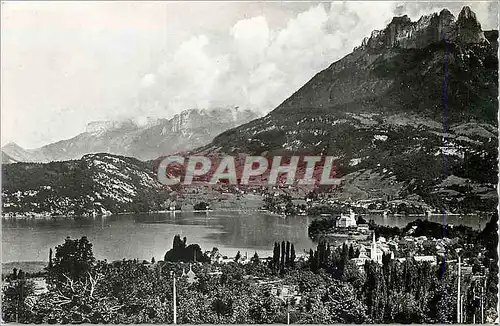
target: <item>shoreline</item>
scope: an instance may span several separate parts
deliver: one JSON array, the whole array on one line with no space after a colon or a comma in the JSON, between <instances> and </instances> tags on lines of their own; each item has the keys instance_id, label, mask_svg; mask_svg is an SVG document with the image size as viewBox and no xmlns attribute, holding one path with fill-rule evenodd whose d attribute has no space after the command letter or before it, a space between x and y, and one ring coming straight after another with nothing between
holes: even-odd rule
<instances>
[{"instance_id":1,"label":"shoreline","mask_svg":"<svg viewBox=\"0 0 500 326\"><path fill-rule=\"evenodd\" d=\"M176 210L172 211L168 210L151 211L145 212L121 212L113 214L101 215L90 216L80 215L35 215L13 215L9 216L1 215L2 219L27 219L46 220L54 218L104 218L112 216L128 215L139 214L150 214L181 213L192 213L227 212L266 212L272 215L281 215L269 211L264 209L228 209L220 208L222 209L200 210Z\"/></svg>"},{"instance_id":2,"label":"shoreline","mask_svg":"<svg viewBox=\"0 0 500 326\"><path fill-rule=\"evenodd\" d=\"M79 215L50 215L52 216L44 215L14 215L6 216L2 214L2 219L27 219L46 220L54 218L105 218L111 216L142 214L164 214L169 213L173 214L180 213L199 213L222 212L262 212L267 214L284 218L289 216L312 217L329 217L335 214L321 215L285 215L277 213L264 209L256 209L252 208L246 209L232 209L216 208L218 209L202 210L163 210L143 212L121 212L113 214L89 216ZM420 214L410 214L406 215L397 213L393 214L388 214L385 216L400 217L434 217L439 216L448 217L446 216L455 217L479 217L481 218L486 215L494 214L497 212L477 212L473 213L442 213ZM372 215L377 216L382 216L384 215L377 212L373 213L370 212L366 213L355 214L358 216L368 216Z\"/></svg>"}]
</instances>

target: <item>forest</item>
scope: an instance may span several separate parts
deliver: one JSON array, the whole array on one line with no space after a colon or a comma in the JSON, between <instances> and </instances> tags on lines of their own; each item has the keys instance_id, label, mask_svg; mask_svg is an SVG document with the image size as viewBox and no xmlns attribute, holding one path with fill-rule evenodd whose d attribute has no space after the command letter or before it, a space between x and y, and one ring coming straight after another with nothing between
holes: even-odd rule
<instances>
[{"instance_id":1,"label":"forest","mask_svg":"<svg viewBox=\"0 0 500 326\"><path fill-rule=\"evenodd\" d=\"M177 277L177 322L190 324L267 323L293 323L323 324L338 323L456 323L457 309L457 264L442 263L434 266L427 262L418 262L410 257L403 262L384 256L382 264L368 261L360 268L350 259L360 254L347 245L333 247L321 241L308 257L297 257L292 243L285 241L275 243L272 257L260 258L256 253L246 265L234 260L224 264L210 263L210 257L196 244L186 245L186 239L175 236L172 248L167 251L163 261L95 261L93 247L86 237L75 239L68 238L50 254L45 276L48 283L48 292L34 296L34 286L28 275L13 273L4 280L2 303L3 320L7 322L34 323L173 323L173 277ZM475 268L485 275L484 279L462 276L466 322L471 324L473 316L481 320L479 293L484 288L484 310L487 321L496 319L498 272L496 246L496 223L494 218L479 235L484 239L477 245L485 246L487 254ZM272 291L274 286L257 283L258 279L276 282L281 286L295 286L299 300L284 299ZM190 283L180 275L191 266L196 276L196 282Z\"/></svg>"}]
</instances>

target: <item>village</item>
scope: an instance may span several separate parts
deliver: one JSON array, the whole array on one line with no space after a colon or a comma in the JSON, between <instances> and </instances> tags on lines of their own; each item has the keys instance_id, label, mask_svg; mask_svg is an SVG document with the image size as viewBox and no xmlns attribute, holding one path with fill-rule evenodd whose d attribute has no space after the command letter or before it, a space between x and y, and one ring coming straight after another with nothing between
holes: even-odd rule
<instances>
[{"instance_id":1,"label":"village","mask_svg":"<svg viewBox=\"0 0 500 326\"><path fill-rule=\"evenodd\" d=\"M423 232L419 221L410 225L405 235L384 236L384 230L365 221L351 210L348 214L333 215L328 217L329 229L319 234L317 250L296 254L291 243L283 241L276 243L273 257L260 257L256 254L238 252L235 257L227 256L216 248L201 252L197 244L186 245L186 239L174 239L174 246L165 256L165 261L127 260L111 262L93 262L89 266L101 284L91 278L90 283L100 286L119 281L104 275L111 273L134 288L143 282L162 282L166 290L175 293L171 304L185 307L190 298L185 296L202 295L208 285L214 292L224 288L228 291L236 291L235 287L249 293L259 293L280 303L276 309L282 305L285 316L282 322L290 323L297 322L298 313L310 305L311 296L317 291L309 282L335 282L323 288L327 290L331 286L349 286L361 301L368 294L362 284L369 287L373 276L381 273L382 280L388 277L384 269L394 270L397 276L403 272L402 280L385 286L401 286L399 282L406 282L404 276L406 270L414 268L426 278L445 266L450 276L446 276L446 285L459 290L453 299L454 315L448 317L452 321L485 323L491 315L491 289L492 275L489 269L496 262L487 259L485 248L475 252L466 239L454 236L437 238L419 234ZM19 271L4 276L4 293L9 294L11 289L31 283L31 290L23 299L24 308L35 313L41 302L58 293L53 291L63 286L64 291L77 291L78 287L54 283L55 272L54 267L47 267L44 272L33 275ZM173 313L174 318L183 318L184 322L194 321L185 312ZM132 271L145 280L122 279ZM368 316L375 313L368 300L366 304ZM429 282L439 282L440 276L432 276ZM67 238L65 244L83 240L74 240ZM424 285L432 293L432 283ZM308 281L312 276L320 278L316 281ZM160 318L172 318L170 313ZM51 258L48 266L53 266Z\"/></svg>"}]
</instances>

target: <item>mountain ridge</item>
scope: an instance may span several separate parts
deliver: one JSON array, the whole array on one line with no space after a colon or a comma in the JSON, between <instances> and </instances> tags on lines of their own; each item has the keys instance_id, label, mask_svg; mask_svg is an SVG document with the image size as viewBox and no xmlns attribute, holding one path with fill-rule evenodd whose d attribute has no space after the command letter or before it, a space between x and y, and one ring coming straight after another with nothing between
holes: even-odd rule
<instances>
[{"instance_id":1,"label":"mountain ridge","mask_svg":"<svg viewBox=\"0 0 500 326\"><path fill-rule=\"evenodd\" d=\"M479 32L480 25L471 9L464 6L456 21L447 9L412 22L405 16L394 18L382 32L376 31L352 52L318 73L275 109L265 116L218 135L213 142L194 151L218 155L241 153L256 155L263 153L296 153L307 152L335 156L338 175L343 178L344 185L332 195L344 198L343 191L355 198L360 195L346 190L358 188L356 175L374 181L370 193L381 193L388 187L374 180L394 178L401 186L399 192L390 196L398 198L416 196L435 207L456 206L467 202L474 207L483 205L495 209L497 198L495 187L497 178L498 114L498 31ZM460 185L446 186L462 190L442 189L441 183L450 175L484 186L486 196ZM422 29L413 29L420 22Z\"/></svg>"},{"instance_id":2,"label":"mountain ridge","mask_svg":"<svg viewBox=\"0 0 500 326\"><path fill-rule=\"evenodd\" d=\"M340 186L320 189L333 198L347 202L377 198L387 201L420 202L443 212L473 212L478 210L495 211L497 206L498 152L498 31L480 31L480 25L471 9L464 6L457 20L446 10L412 22L403 16L391 21L384 31L373 33L362 46L317 74L273 111L258 119L238 120L239 127L229 128L214 137L212 142L188 151L184 144L176 149L187 154L200 154L212 156L231 155L268 155L303 153L335 156L335 173L341 180ZM216 113L206 114L193 110L179 115L168 123L153 124L138 142L144 156L158 152L158 142L153 141L157 135L176 134L166 142L194 138L201 143L207 134L206 117L218 117ZM118 144L134 144L134 135ZM9 167L13 171L24 165L17 163ZM154 158L170 154L161 148L161 153ZM228 125L223 123L216 126L217 131ZM91 184L98 182L91 177Z\"/></svg>"},{"instance_id":3,"label":"mountain ridge","mask_svg":"<svg viewBox=\"0 0 500 326\"><path fill-rule=\"evenodd\" d=\"M6 217L15 217L86 216L105 215L129 212L142 212L150 210L158 210L168 198L168 188L160 184L149 164L136 159L104 153L84 155L80 160L60 161L41 164L20 162L6 165L2 169L2 215Z\"/></svg>"},{"instance_id":4,"label":"mountain ridge","mask_svg":"<svg viewBox=\"0 0 500 326\"><path fill-rule=\"evenodd\" d=\"M195 109L185 110L168 119L163 118L151 119L143 125L136 123L131 120L117 121L95 121L88 124L85 131L69 139L61 140L38 148L27 150L14 143L2 147L2 151L14 160L22 162L38 162L61 161L78 159L87 154L105 152L112 154L134 157L143 160L150 160L180 150L188 150L208 143L218 134L228 129L233 128L258 116L254 111L235 108Z\"/></svg>"}]
</instances>

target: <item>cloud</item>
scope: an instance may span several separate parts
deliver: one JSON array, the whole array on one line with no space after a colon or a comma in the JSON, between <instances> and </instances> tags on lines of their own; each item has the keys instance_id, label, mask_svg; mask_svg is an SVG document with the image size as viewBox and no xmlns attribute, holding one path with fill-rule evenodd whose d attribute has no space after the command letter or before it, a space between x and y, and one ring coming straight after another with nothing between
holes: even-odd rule
<instances>
[{"instance_id":1,"label":"cloud","mask_svg":"<svg viewBox=\"0 0 500 326\"><path fill-rule=\"evenodd\" d=\"M141 82L142 86L146 87L150 87L154 85L156 82L156 76L153 74L148 74L144 76Z\"/></svg>"},{"instance_id":2,"label":"cloud","mask_svg":"<svg viewBox=\"0 0 500 326\"><path fill-rule=\"evenodd\" d=\"M261 16L257 16L249 19L238 21L230 30L230 34L233 38L237 57L241 63L243 68L255 68L256 64L264 59L270 40L270 31L265 17Z\"/></svg>"},{"instance_id":3,"label":"cloud","mask_svg":"<svg viewBox=\"0 0 500 326\"><path fill-rule=\"evenodd\" d=\"M217 106L238 106L265 112L272 110L318 72L348 53L374 28L383 28L392 16L397 4L391 3L349 3L317 4L291 18L282 28L271 29L265 16L261 15L237 21L228 31L229 43L219 44L217 40L211 42L207 36L199 35L184 42L176 51L172 58L168 58L161 66L160 71L163 88L157 90L157 97L166 104L167 110L172 113L188 108L205 108ZM376 19L365 19L375 11L381 12Z\"/></svg>"},{"instance_id":4,"label":"cloud","mask_svg":"<svg viewBox=\"0 0 500 326\"><path fill-rule=\"evenodd\" d=\"M414 21L422 15L440 11L444 7L450 8L457 16L463 4L459 3L429 3L361 2L349 1L317 4L289 19L284 27L271 29L265 16L261 15L237 21L228 31L229 42L219 44L220 38L213 41L203 34L187 40L178 48L173 57L164 62L161 70L164 88L159 91L169 113L174 113L187 108L208 108L218 106L237 106L253 109L265 113L273 109L310 79L315 74L347 54L375 29L383 29L395 15L408 14ZM479 17L489 21L496 18L490 14L492 7L487 3L472 3L472 8L477 11Z\"/></svg>"},{"instance_id":5,"label":"cloud","mask_svg":"<svg viewBox=\"0 0 500 326\"><path fill-rule=\"evenodd\" d=\"M183 109L237 106L268 112L277 106L316 74L347 54L375 29L383 29L395 15L408 14L414 21L422 15L448 8L457 16L464 3L409 2L405 3L374 1L357 2L346 1L326 3L286 2L224 2L214 3L192 2L76 3L38 4L34 2L9 2L2 9L2 143L13 140L29 148L70 137L92 120L118 119L142 116L169 117ZM468 2L485 29L494 29L498 24L498 4L494 2Z\"/></svg>"}]
</instances>

